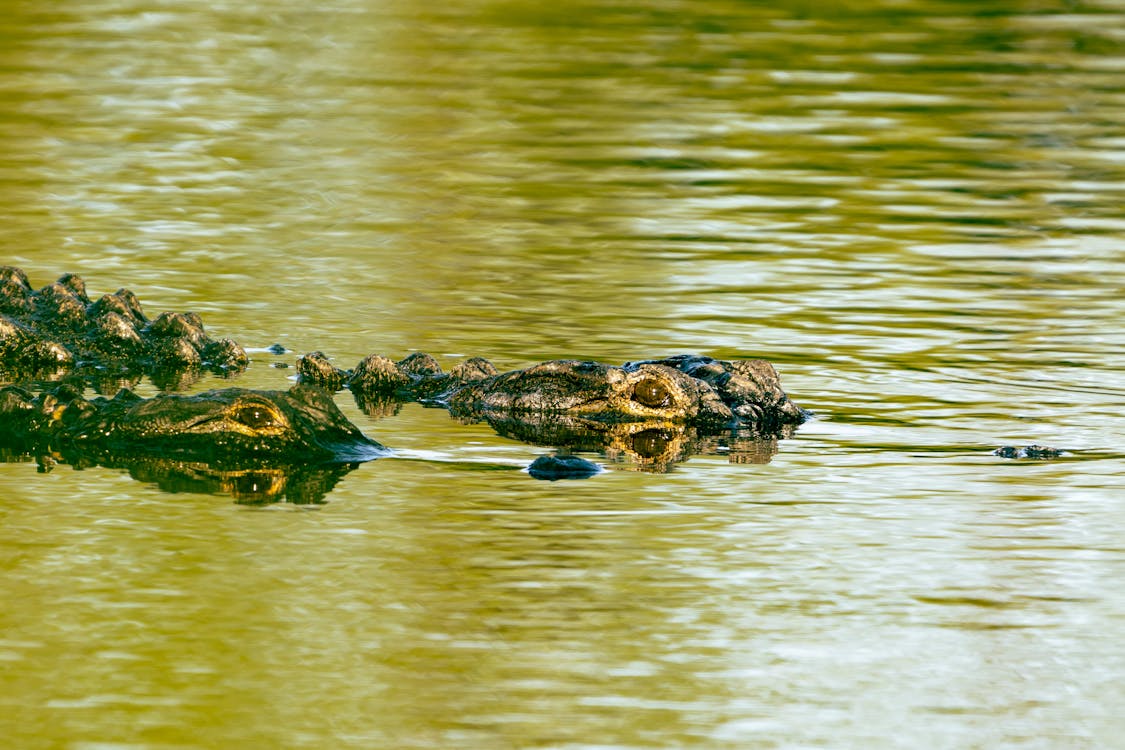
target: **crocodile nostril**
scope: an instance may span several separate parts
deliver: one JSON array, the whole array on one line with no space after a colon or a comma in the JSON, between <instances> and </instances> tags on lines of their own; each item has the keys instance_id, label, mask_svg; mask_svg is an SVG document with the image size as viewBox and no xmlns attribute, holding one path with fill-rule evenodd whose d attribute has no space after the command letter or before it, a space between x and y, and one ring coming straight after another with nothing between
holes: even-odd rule
<instances>
[{"instance_id":1,"label":"crocodile nostril","mask_svg":"<svg viewBox=\"0 0 1125 750\"><path fill-rule=\"evenodd\" d=\"M673 401L671 392L666 385L657 379L647 378L641 380L635 385L632 396L633 400L644 406L652 408L659 408L669 406Z\"/></svg>"}]
</instances>

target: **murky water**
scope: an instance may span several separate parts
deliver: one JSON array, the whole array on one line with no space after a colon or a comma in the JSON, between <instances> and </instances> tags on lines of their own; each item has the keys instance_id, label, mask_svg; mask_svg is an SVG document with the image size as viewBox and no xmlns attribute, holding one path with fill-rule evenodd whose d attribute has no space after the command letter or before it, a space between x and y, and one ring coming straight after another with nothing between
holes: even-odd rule
<instances>
[{"instance_id":1,"label":"murky water","mask_svg":"<svg viewBox=\"0 0 1125 750\"><path fill-rule=\"evenodd\" d=\"M212 331L256 348L279 342L297 353L321 348L346 368L370 352L488 357L503 369L566 356L618 362L687 351L774 361L792 398L818 415L763 464L712 452L652 473L627 458L587 454L613 469L583 482L538 482L519 470L545 451L415 405L382 420L364 414L342 393L337 402L369 434L398 452L344 475L315 512L290 504L248 508L226 493L174 492L119 469L0 463L0 735L11 748L166 748L1113 747L1124 731L1124 487L1125 5L1120 2L676 2L221 2L96 1L6 4L0 20L0 204L5 263L25 267L37 286L78 271L95 294L130 287L150 311L196 309ZM240 385L285 388L294 356L259 353ZM1059 461L1010 461L989 454L995 446L1031 442L1068 449Z\"/></svg>"}]
</instances>

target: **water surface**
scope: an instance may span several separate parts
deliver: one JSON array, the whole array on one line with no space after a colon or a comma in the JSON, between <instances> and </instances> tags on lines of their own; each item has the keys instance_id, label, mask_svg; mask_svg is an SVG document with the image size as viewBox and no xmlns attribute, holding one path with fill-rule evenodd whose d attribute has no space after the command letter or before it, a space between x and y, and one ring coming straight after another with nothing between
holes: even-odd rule
<instances>
[{"instance_id":1,"label":"water surface","mask_svg":"<svg viewBox=\"0 0 1125 750\"><path fill-rule=\"evenodd\" d=\"M817 415L764 464L700 454L657 474L624 457L587 454L611 469L583 482L537 482L519 469L547 451L415 405L380 420L340 394L337 402L364 431L398 452L343 475L320 506L244 506L227 490L173 492L118 469L0 463L0 732L14 748L724 747L1108 748L1123 732L1123 477L1125 170L1125 6L1118 1L806 3L460 0L429 7L403 2L7 2L0 29L0 189L6 264L23 266L37 286L77 271L95 294L130 287L149 311L198 310L211 331L259 349L240 386L286 388L296 354L320 348L348 368L368 353L432 352L445 364L484 355L504 370L562 356L621 361L686 352L774 361L792 398ZM989 454L998 445L1032 443L1068 449L1059 461L1005 461ZM188 390L226 384L209 375Z\"/></svg>"}]
</instances>

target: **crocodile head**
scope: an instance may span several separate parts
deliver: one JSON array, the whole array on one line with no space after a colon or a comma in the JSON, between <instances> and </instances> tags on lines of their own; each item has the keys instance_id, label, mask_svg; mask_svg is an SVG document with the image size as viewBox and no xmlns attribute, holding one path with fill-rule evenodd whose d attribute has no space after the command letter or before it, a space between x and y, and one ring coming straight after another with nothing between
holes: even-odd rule
<instances>
[{"instance_id":1,"label":"crocodile head","mask_svg":"<svg viewBox=\"0 0 1125 750\"><path fill-rule=\"evenodd\" d=\"M60 421L62 432L76 448L86 446L104 452L158 455L171 458L202 460L217 464L266 463L341 463L365 461L388 453L384 447L362 434L342 413L328 394L313 388L297 386L287 391L262 391L234 388L207 391L196 395L160 395L146 400L126 390L111 399L79 400L60 405L61 412L51 417Z\"/></svg>"},{"instance_id":2,"label":"crocodile head","mask_svg":"<svg viewBox=\"0 0 1125 750\"><path fill-rule=\"evenodd\" d=\"M643 365L630 370L594 362L566 360L545 362L523 370L508 372L462 388L453 394L449 403L453 411L563 413L610 421L627 421L667 419L723 423L731 420L732 414L713 389L679 371L660 365Z\"/></svg>"},{"instance_id":3,"label":"crocodile head","mask_svg":"<svg viewBox=\"0 0 1125 750\"><path fill-rule=\"evenodd\" d=\"M546 413L565 414L608 422L667 421L705 426L774 425L801 423L808 415L787 398L771 365L759 359L733 363L697 357L627 363L621 367L586 361L552 361L473 382L453 391L447 399L452 412L463 415L493 413Z\"/></svg>"}]
</instances>

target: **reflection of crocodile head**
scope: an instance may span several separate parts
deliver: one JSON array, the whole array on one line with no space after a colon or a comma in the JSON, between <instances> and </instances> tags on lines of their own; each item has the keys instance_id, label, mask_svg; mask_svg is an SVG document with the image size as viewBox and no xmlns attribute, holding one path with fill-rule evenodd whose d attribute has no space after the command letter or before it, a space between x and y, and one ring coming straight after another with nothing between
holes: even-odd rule
<instances>
[{"instance_id":1,"label":"reflection of crocodile head","mask_svg":"<svg viewBox=\"0 0 1125 750\"><path fill-rule=\"evenodd\" d=\"M567 453L572 451L602 453L611 464L643 472L665 473L693 455L724 454L731 463L769 464L778 449L778 439L791 436L796 426L786 425L766 432L748 428L710 429L668 420L642 420L623 422L609 422L569 415L534 413L492 413L485 414L484 419L499 435L531 444L558 448Z\"/></svg>"},{"instance_id":2,"label":"reflection of crocodile head","mask_svg":"<svg viewBox=\"0 0 1125 750\"><path fill-rule=\"evenodd\" d=\"M146 400L129 391L121 391L112 399L85 400L72 388L61 386L33 397L23 389L11 387L0 390L0 419L9 438L21 438L23 442L82 456L156 456L169 459L203 461L220 468L245 468L267 465L356 462L385 455L385 449L365 436L343 416L329 395L317 389L298 386L288 391L258 391L236 388L214 390L192 396L161 395Z\"/></svg>"},{"instance_id":3,"label":"reflection of crocodile head","mask_svg":"<svg viewBox=\"0 0 1125 750\"><path fill-rule=\"evenodd\" d=\"M285 501L295 505L320 505L342 477L358 467L358 463L346 463L256 466L252 468L219 468L202 462L171 459L147 455L93 455L78 453L72 450L32 454L26 446L9 448L0 443L0 463L27 463L34 460L40 473L52 472L59 463L70 463L76 470L97 466L127 471L133 479L155 485L166 492L226 495L243 505L265 505Z\"/></svg>"},{"instance_id":4,"label":"reflection of crocodile head","mask_svg":"<svg viewBox=\"0 0 1125 750\"><path fill-rule=\"evenodd\" d=\"M342 463L221 470L204 464L152 458L121 462L111 468L125 468L134 479L155 484L165 491L230 495L241 505L265 505L285 500L296 505L319 505L343 476L357 467L356 463Z\"/></svg>"}]
</instances>

